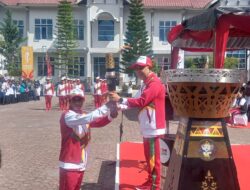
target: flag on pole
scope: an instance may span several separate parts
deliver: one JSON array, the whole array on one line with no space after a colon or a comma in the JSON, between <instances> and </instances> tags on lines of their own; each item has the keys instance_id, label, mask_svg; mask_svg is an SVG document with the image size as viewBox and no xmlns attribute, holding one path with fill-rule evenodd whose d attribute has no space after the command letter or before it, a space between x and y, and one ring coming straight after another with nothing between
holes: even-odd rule
<instances>
[{"instance_id":1,"label":"flag on pole","mask_svg":"<svg viewBox=\"0 0 250 190\"><path fill-rule=\"evenodd\" d=\"M46 52L46 58L45 62L46 60L47 70L47 76L50 77L52 76L52 68L49 55L48 56L48 52Z\"/></svg>"}]
</instances>

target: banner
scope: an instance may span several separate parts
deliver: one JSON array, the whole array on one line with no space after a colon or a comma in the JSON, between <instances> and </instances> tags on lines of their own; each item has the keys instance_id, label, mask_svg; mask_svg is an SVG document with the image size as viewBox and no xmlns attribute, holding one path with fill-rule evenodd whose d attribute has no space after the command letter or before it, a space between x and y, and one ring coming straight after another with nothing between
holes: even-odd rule
<instances>
[{"instance_id":1,"label":"banner","mask_svg":"<svg viewBox=\"0 0 250 190\"><path fill-rule=\"evenodd\" d=\"M33 48L29 46L22 46L21 53L22 51L22 77L26 79L33 79L34 70L33 57Z\"/></svg>"}]
</instances>

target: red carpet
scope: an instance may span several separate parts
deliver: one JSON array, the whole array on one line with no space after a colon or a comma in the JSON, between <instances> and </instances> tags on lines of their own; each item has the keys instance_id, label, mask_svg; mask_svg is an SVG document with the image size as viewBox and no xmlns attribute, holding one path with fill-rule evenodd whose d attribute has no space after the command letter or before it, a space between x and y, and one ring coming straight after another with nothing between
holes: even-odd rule
<instances>
[{"instance_id":1,"label":"red carpet","mask_svg":"<svg viewBox=\"0 0 250 190\"><path fill-rule=\"evenodd\" d=\"M250 123L249 121L247 126L240 125L230 126L230 128L250 128Z\"/></svg>"},{"instance_id":2,"label":"red carpet","mask_svg":"<svg viewBox=\"0 0 250 190\"><path fill-rule=\"evenodd\" d=\"M120 168L119 177L120 175L119 182L119 190L132 190L136 186L142 184L146 179L147 175L145 169L145 160L143 154L143 147L141 143L123 142L125 143L120 144ZM250 172L250 145L232 145L232 149L237 169L238 178L240 185L240 190L250 190L249 176Z\"/></svg>"}]
</instances>

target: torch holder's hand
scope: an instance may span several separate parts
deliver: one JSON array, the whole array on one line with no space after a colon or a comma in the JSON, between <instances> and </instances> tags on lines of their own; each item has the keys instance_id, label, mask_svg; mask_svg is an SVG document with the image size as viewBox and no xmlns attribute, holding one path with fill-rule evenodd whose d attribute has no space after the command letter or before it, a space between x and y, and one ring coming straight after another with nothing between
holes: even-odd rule
<instances>
[{"instance_id":1,"label":"torch holder's hand","mask_svg":"<svg viewBox=\"0 0 250 190\"><path fill-rule=\"evenodd\" d=\"M106 104L107 108L108 107L110 111L110 115L112 118L116 118L118 114L118 110L117 103L113 101L108 101Z\"/></svg>"}]
</instances>

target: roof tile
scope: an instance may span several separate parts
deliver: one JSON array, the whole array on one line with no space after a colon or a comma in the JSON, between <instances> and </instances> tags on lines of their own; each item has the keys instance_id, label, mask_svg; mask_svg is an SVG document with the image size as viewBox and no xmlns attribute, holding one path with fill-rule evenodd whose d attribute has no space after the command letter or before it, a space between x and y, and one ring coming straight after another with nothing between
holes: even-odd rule
<instances>
[{"instance_id":1,"label":"roof tile","mask_svg":"<svg viewBox=\"0 0 250 190\"><path fill-rule=\"evenodd\" d=\"M42 5L43 4L58 4L60 0L0 0L0 2L4 3L2 4L11 5L26 4ZM69 1L76 2L76 0L75 0L71 0Z\"/></svg>"},{"instance_id":2,"label":"roof tile","mask_svg":"<svg viewBox=\"0 0 250 190\"><path fill-rule=\"evenodd\" d=\"M160 8L160 7L165 8L183 8L181 7L190 8L204 8L213 0L143 0L144 5L145 7Z\"/></svg>"},{"instance_id":3,"label":"roof tile","mask_svg":"<svg viewBox=\"0 0 250 190\"><path fill-rule=\"evenodd\" d=\"M214 0L143 0L144 6L147 8L183 8L181 7L190 8L205 8L209 3L213 1ZM0 4L1 3L8 5L15 5L13 6L20 4L31 4L35 5L52 4L50 5L59 4L57 3L61 0L0 0ZM74 3L79 2L79 0L69 0L72 1Z\"/></svg>"}]
</instances>

